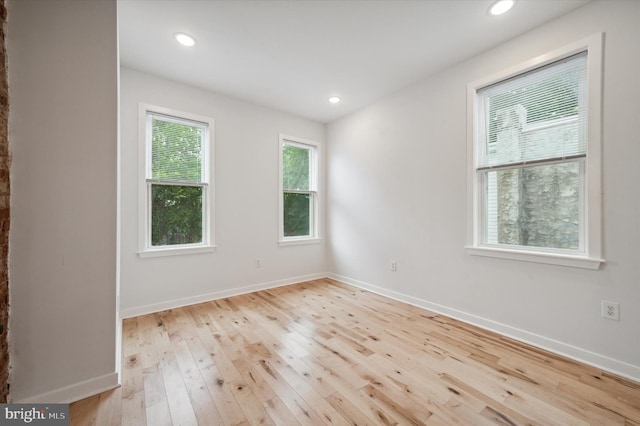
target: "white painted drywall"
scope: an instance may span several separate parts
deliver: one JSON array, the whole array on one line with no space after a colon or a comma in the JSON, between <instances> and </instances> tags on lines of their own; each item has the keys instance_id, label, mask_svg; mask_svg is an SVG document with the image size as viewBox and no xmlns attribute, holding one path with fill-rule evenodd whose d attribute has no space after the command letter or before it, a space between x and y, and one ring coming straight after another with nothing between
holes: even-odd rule
<instances>
[{"instance_id":1,"label":"white painted drywall","mask_svg":"<svg viewBox=\"0 0 640 426\"><path fill-rule=\"evenodd\" d=\"M115 0L85 1L9 0L8 5L8 52L10 99L9 139L13 159L11 168L10 297L11 398L15 401L59 402L78 398L117 384L116 363L116 157L117 133L117 29Z\"/></svg>"},{"instance_id":2,"label":"white painted drywall","mask_svg":"<svg viewBox=\"0 0 640 426\"><path fill-rule=\"evenodd\" d=\"M278 247L278 142L280 133L312 140L324 145L325 125L312 121L191 87L126 68L121 69L121 98L122 182L121 307L124 317L284 283L290 283L326 274L325 243ZM165 257L139 258L138 253L138 106L140 102L211 117L215 120L215 216L215 252ZM261 258L262 267L255 268L255 257ZM324 160L321 167L324 172Z\"/></svg>"},{"instance_id":3,"label":"white painted drywall","mask_svg":"<svg viewBox=\"0 0 640 426\"><path fill-rule=\"evenodd\" d=\"M408 88L328 126L329 268L338 276L390 295L428 306L497 329L640 379L640 266L638 246L640 239L640 167L640 140L637 129L640 115L640 48L640 1L597 1ZM598 32L605 32L603 145L604 221L604 255L608 263L598 271L470 256L465 252L467 155L466 126L466 84ZM620 301L621 321L615 322L600 317L600 300ZM397 259L397 272L390 272L389 261Z\"/></svg>"}]
</instances>

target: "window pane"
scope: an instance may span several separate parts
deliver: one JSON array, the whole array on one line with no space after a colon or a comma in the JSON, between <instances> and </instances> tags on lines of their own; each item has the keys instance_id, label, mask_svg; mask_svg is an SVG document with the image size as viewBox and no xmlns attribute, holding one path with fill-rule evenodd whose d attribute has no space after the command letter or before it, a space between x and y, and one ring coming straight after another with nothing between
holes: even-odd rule
<instances>
[{"instance_id":1,"label":"window pane","mask_svg":"<svg viewBox=\"0 0 640 426\"><path fill-rule=\"evenodd\" d=\"M203 187L160 185L153 184L151 190L151 240L152 246L159 246L198 243L202 243L203 195Z\"/></svg>"},{"instance_id":2,"label":"window pane","mask_svg":"<svg viewBox=\"0 0 640 426\"><path fill-rule=\"evenodd\" d=\"M152 123L152 179L163 180L172 180L192 182L202 182L202 150L204 131L204 126L180 123L153 116Z\"/></svg>"},{"instance_id":3,"label":"window pane","mask_svg":"<svg viewBox=\"0 0 640 426\"><path fill-rule=\"evenodd\" d=\"M310 194L288 193L283 193L284 215L284 237L308 236L311 235L311 222L313 207L313 196Z\"/></svg>"},{"instance_id":4,"label":"window pane","mask_svg":"<svg viewBox=\"0 0 640 426\"><path fill-rule=\"evenodd\" d=\"M579 248L580 224L580 196L581 181L579 160L572 162L485 172L485 243L577 250Z\"/></svg>"},{"instance_id":5,"label":"window pane","mask_svg":"<svg viewBox=\"0 0 640 426\"><path fill-rule=\"evenodd\" d=\"M311 151L310 149L284 144L283 149L283 189L287 190L310 190L310 177Z\"/></svg>"}]
</instances>

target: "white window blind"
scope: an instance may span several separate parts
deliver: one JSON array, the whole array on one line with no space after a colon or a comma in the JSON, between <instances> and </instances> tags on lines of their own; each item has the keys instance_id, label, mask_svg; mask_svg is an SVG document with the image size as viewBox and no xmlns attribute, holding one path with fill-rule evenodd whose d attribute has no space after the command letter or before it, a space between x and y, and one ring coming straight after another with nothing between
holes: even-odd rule
<instances>
[{"instance_id":1,"label":"white window blind","mask_svg":"<svg viewBox=\"0 0 640 426\"><path fill-rule=\"evenodd\" d=\"M150 121L152 138L151 149L151 166L149 179L154 181L167 182L199 183L205 181L203 164L204 152L204 135L206 130L206 126L191 121L187 122L158 114L151 113L147 116Z\"/></svg>"},{"instance_id":2,"label":"white window blind","mask_svg":"<svg viewBox=\"0 0 640 426\"><path fill-rule=\"evenodd\" d=\"M479 148L476 167L480 170L509 167L533 163L584 157L587 151L587 54L584 52L515 77L478 90L478 117L480 121Z\"/></svg>"}]
</instances>

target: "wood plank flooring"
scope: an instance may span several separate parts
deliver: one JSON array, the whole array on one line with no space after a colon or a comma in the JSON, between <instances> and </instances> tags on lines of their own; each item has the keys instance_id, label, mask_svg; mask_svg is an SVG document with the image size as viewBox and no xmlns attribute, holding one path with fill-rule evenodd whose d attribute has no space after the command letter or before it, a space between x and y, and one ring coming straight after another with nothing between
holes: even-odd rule
<instances>
[{"instance_id":1,"label":"wood plank flooring","mask_svg":"<svg viewBox=\"0 0 640 426\"><path fill-rule=\"evenodd\" d=\"M203 425L452 425L640 425L640 385L621 378L461 322L327 279L323 279L224 299L124 320L123 329L123 360L122 387L71 404L71 425Z\"/></svg>"}]
</instances>

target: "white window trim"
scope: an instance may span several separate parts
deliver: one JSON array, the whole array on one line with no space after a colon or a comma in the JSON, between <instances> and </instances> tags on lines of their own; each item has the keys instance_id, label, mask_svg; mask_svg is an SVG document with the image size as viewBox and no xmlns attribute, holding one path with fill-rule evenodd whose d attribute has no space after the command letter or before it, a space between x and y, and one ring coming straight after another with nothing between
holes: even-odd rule
<instances>
[{"instance_id":1,"label":"white window trim","mask_svg":"<svg viewBox=\"0 0 640 426\"><path fill-rule=\"evenodd\" d=\"M306 139L280 134L278 139L279 145L278 153L279 181L278 187L279 193L278 197L279 201L278 228L279 235L278 242L280 246L320 243L322 239L320 235L321 229L320 223L321 219L320 214L322 202L322 197L321 184L322 180L321 173L322 156L321 147L319 143ZM284 237L283 180L283 145L286 141L288 144L297 145L306 148L311 147L315 149L315 169L311 170L315 184L315 201L312 213L313 217L312 236L290 237Z\"/></svg>"},{"instance_id":2,"label":"white window trim","mask_svg":"<svg viewBox=\"0 0 640 426\"><path fill-rule=\"evenodd\" d=\"M214 122L212 118L154 105L139 103L138 112L139 131L138 138L138 180L139 184L138 197L138 257L143 258L214 252L215 248L214 239L214 183L212 182L214 161L214 139L215 131ZM208 184L204 188L204 203L203 242L195 244L184 244L172 246L152 247L150 243L150 210L147 181L147 169L150 165L150 152L147 148L148 141L147 116L148 112L160 114L181 119L194 121L206 124L208 128L205 137L204 173Z\"/></svg>"},{"instance_id":3,"label":"white window trim","mask_svg":"<svg viewBox=\"0 0 640 426\"><path fill-rule=\"evenodd\" d=\"M589 269L598 269L605 261L602 257L602 180L601 176L602 152L601 144L602 132L602 97L603 33L598 33L589 37L472 83L467 85L467 243L466 248L467 254ZM585 51L589 52L587 58L588 112L587 169L585 179L586 189L586 200L584 216L585 223L584 234L584 254L553 252L532 248L482 244L481 233L481 192L475 170L477 152L474 140L479 131L479 124L475 119L478 107L476 100L479 89Z\"/></svg>"}]
</instances>

